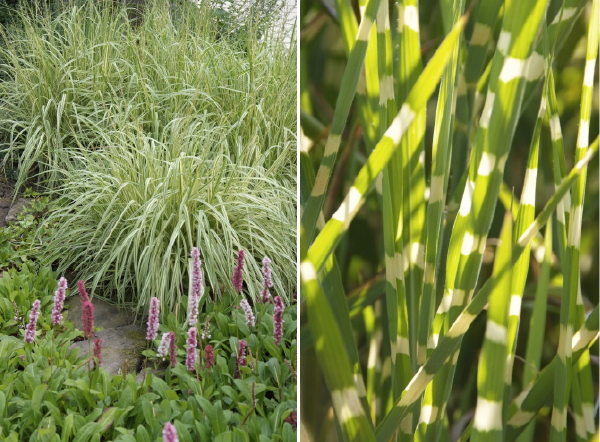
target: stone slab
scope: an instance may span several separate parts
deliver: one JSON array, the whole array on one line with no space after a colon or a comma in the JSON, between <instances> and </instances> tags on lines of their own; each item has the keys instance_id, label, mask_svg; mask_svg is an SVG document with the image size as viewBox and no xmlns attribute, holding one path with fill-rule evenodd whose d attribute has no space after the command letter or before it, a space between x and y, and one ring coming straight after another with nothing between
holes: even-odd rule
<instances>
[{"instance_id":1,"label":"stone slab","mask_svg":"<svg viewBox=\"0 0 600 442\"><path fill-rule=\"evenodd\" d=\"M91 298L94 305L94 323L95 327L101 327L105 329L112 329L124 326L133 323L133 315L125 310L98 298ZM79 295L75 295L68 298L64 303L70 307L63 314L68 320L72 322L76 329L83 330L81 303ZM75 282L72 286L77 287Z\"/></svg>"},{"instance_id":2,"label":"stone slab","mask_svg":"<svg viewBox=\"0 0 600 442\"><path fill-rule=\"evenodd\" d=\"M18 216L24 209L28 205L33 201L29 198L19 198L11 208L5 218L5 222L8 223L15 222Z\"/></svg>"},{"instance_id":3,"label":"stone slab","mask_svg":"<svg viewBox=\"0 0 600 442\"><path fill-rule=\"evenodd\" d=\"M71 345L70 348L80 347L80 356L84 356L88 354L88 349L90 346L93 352L94 339L99 338L103 340L102 349L102 361L101 365L110 375L123 374L124 369L129 373L135 373L141 356L141 352L146 348L145 333L140 325L136 324L131 324L125 326L113 329L107 329L96 332L95 338L92 338L91 343L86 340L76 342Z\"/></svg>"}]
</instances>

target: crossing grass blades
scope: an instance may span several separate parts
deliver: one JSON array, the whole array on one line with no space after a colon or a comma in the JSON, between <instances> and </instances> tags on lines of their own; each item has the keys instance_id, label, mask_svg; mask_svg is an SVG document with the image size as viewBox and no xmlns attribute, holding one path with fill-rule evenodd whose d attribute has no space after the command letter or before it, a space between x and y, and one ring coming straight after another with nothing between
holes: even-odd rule
<instances>
[{"instance_id":1,"label":"crossing grass blades","mask_svg":"<svg viewBox=\"0 0 600 442\"><path fill-rule=\"evenodd\" d=\"M597 174L597 105L591 118L598 47L600 1L570 0L479 1L359 1L359 19L350 2L339 0L330 12L306 1L302 20L302 60L321 60L327 69L342 72L341 81L323 76L313 63L301 63L302 148L301 155L301 260L303 425L315 441L326 440L334 432L340 441L534 441L597 440L597 364L592 363L589 349L598 337L598 285L587 268L597 268ZM572 73L578 85L567 88L564 73ZM570 61L578 67L564 68L578 43L579 56ZM322 408L333 407L335 422L328 421ZM348 59L342 68L338 59L342 50ZM564 100L567 93L577 97L569 106ZM318 393L322 375L326 392ZM332 91L335 105L328 111Z\"/></svg>"}]
</instances>

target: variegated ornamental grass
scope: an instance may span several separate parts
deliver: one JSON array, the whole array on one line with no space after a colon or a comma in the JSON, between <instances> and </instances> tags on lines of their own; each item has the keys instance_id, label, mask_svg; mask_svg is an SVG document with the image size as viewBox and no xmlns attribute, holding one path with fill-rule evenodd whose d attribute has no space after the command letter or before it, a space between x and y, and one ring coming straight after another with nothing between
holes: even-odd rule
<instances>
[{"instance_id":1,"label":"variegated ornamental grass","mask_svg":"<svg viewBox=\"0 0 600 442\"><path fill-rule=\"evenodd\" d=\"M357 10L349 1L337 0L331 9L305 0L301 6L301 188L302 422L308 438L325 441L335 432L338 440L405 441L587 441L597 436L597 361L588 350L598 338L598 278L590 268L597 268L598 214L597 138L598 102L593 101L600 27L599 0L441 1L359 1ZM335 419L326 417L332 407Z\"/></svg>"}]
</instances>

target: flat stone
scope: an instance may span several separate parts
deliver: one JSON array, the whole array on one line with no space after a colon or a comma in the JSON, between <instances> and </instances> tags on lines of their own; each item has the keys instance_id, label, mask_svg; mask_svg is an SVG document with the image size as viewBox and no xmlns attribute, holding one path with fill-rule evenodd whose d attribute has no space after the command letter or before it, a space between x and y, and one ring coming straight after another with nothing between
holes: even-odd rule
<instances>
[{"instance_id":1,"label":"flat stone","mask_svg":"<svg viewBox=\"0 0 600 442\"><path fill-rule=\"evenodd\" d=\"M16 222L18 216L24 209L28 205L33 201L29 198L19 198L15 204L11 207L8 213L5 218L6 223Z\"/></svg>"},{"instance_id":2,"label":"flat stone","mask_svg":"<svg viewBox=\"0 0 600 442\"><path fill-rule=\"evenodd\" d=\"M106 329L113 329L127 325L132 324L134 319L132 314L114 305L97 298L92 298L92 303L94 306L94 326ZM67 299L64 303L70 307L63 315L74 324L74 327L83 331L81 302L78 294Z\"/></svg>"},{"instance_id":3,"label":"flat stone","mask_svg":"<svg viewBox=\"0 0 600 442\"><path fill-rule=\"evenodd\" d=\"M0 197L0 209L5 209L10 208L11 202L12 201L11 198L8 198Z\"/></svg>"},{"instance_id":4,"label":"flat stone","mask_svg":"<svg viewBox=\"0 0 600 442\"><path fill-rule=\"evenodd\" d=\"M93 350L94 345L94 339L99 338L103 340L102 347L102 358L101 366L111 375L130 373L135 373L142 351L146 348L145 335L140 325L132 324L113 329L107 329L96 332L90 343L86 340L75 342L69 348L80 348L79 356L84 356L88 354L88 346Z\"/></svg>"}]
</instances>

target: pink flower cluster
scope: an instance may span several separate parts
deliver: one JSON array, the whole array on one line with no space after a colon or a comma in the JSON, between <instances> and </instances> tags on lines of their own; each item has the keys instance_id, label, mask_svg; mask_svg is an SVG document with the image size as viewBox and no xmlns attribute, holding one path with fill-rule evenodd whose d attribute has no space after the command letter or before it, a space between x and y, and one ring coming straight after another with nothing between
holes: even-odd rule
<instances>
[{"instance_id":1,"label":"pink flower cluster","mask_svg":"<svg viewBox=\"0 0 600 442\"><path fill-rule=\"evenodd\" d=\"M297 412L295 408L290 414L284 421L285 422L289 423L293 428L295 431L297 427Z\"/></svg>"},{"instance_id":2,"label":"pink flower cluster","mask_svg":"<svg viewBox=\"0 0 600 442\"><path fill-rule=\"evenodd\" d=\"M30 343L34 341L36 331L36 327L39 315L40 308L41 304L41 300L35 300L32 306L32 310L31 310L29 318L29 322L26 327L25 342Z\"/></svg>"},{"instance_id":3,"label":"pink flower cluster","mask_svg":"<svg viewBox=\"0 0 600 442\"><path fill-rule=\"evenodd\" d=\"M157 356L164 359L169 350L170 362L172 366L176 365L176 348L177 350L176 341L176 337L174 332L170 331L171 332L165 332L161 338L161 342L157 350Z\"/></svg>"},{"instance_id":4,"label":"pink flower cluster","mask_svg":"<svg viewBox=\"0 0 600 442\"><path fill-rule=\"evenodd\" d=\"M94 306L91 302L83 281L78 281L78 289L82 305L82 319L85 337L89 339L94 336Z\"/></svg>"},{"instance_id":5,"label":"pink flower cluster","mask_svg":"<svg viewBox=\"0 0 600 442\"><path fill-rule=\"evenodd\" d=\"M177 352L176 337L174 332L169 332L171 336L169 348L170 352L170 365L175 366L177 362Z\"/></svg>"},{"instance_id":6,"label":"pink flower cluster","mask_svg":"<svg viewBox=\"0 0 600 442\"><path fill-rule=\"evenodd\" d=\"M273 287L272 276L270 266L271 260L265 256L262 261L263 289L261 292L261 298L263 303L267 303L270 302L271 294L270 296L269 288Z\"/></svg>"},{"instance_id":7,"label":"pink flower cluster","mask_svg":"<svg viewBox=\"0 0 600 442\"><path fill-rule=\"evenodd\" d=\"M84 281L81 280L77 282L78 288L78 292L80 296L81 303L82 305L86 302L90 302L90 299L85 287Z\"/></svg>"},{"instance_id":8,"label":"pink flower cluster","mask_svg":"<svg viewBox=\"0 0 600 442\"><path fill-rule=\"evenodd\" d=\"M176 430L174 426L174 425L169 422L167 422L164 427L163 432L163 441L166 442L179 442L179 441Z\"/></svg>"},{"instance_id":9,"label":"pink flower cluster","mask_svg":"<svg viewBox=\"0 0 600 442\"><path fill-rule=\"evenodd\" d=\"M197 345L197 332L195 327L190 327L188 333L188 337L186 342L187 344L187 349L186 366L189 371L195 371L195 366L197 359L196 349Z\"/></svg>"},{"instance_id":10,"label":"pink flower cluster","mask_svg":"<svg viewBox=\"0 0 600 442\"><path fill-rule=\"evenodd\" d=\"M188 302L188 321L190 326L194 326L197 322L198 318L198 304L203 294L203 285L201 267L201 262L199 258L199 248L193 247L191 252L192 262L192 284L191 291Z\"/></svg>"},{"instance_id":11,"label":"pink flower cluster","mask_svg":"<svg viewBox=\"0 0 600 442\"><path fill-rule=\"evenodd\" d=\"M152 340L156 339L157 334L159 325L159 300L155 297L151 297L149 317L147 324L147 333L146 340Z\"/></svg>"},{"instance_id":12,"label":"pink flower cluster","mask_svg":"<svg viewBox=\"0 0 600 442\"><path fill-rule=\"evenodd\" d=\"M94 340L94 346L93 353L94 357L98 358L98 365L101 365L102 361L101 355L102 351L102 343L103 343L102 339L98 338Z\"/></svg>"},{"instance_id":13,"label":"pink flower cluster","mask_svg":"<svg viewBox=\"0 0 600 442\"><path fill-rule=\"evenodd\" d=\"M235 268L232 280L236 292L241 293L243 289L243 274L244 260L245 254L244 250L239 250L238 255L237 261L237 265Z\"/></svg>"},{"instance_id":14,"label":"pink flower cluster","mask_svg":"<svg viewBox=\"0 0 600 442\"><path fill-rule=\"evenodd\" d=\"M206 345L204 350L205 352L205 365L206 369L210 371L210 370L214 364L214 350L212 346L210 345Z\"/></svg>"},{"instance_id":15,"label":"pink flower cluster","mask_svg":"<svg viewBox=\"0 0 600 442\"><path fill-rule=\"evenodd\" d=\"M62 314L63 304L65 299L65 295L67 287L67 281L63 276L59 280L58 287L55 293L54 298L54 303L52 311L52 324L59 325L63 318Z\"/></svg>"},{"instance_id":16,"label":"pink flower cluster","mask_svg":"<svg viewBox=\"0 0 600 442\"><path fill-rule=\"evenodd\" d=\"M246 299L242 299L240 302L240 305L244 312L245 313L246 321L247 326L251 329L254 327L255 323L255 319L251 307Z\"/></svg>"},{"instance_id":17,"label":"pink flower cluster","mask_svg":"<svg viewBox=\"0 0 600 442\"><path fill-rule=\"evenodd\" d=\"M273 317L274 325L274 337L275 345L277 345L281 342L283 335L283 316L284 306L280 296L275 296L274 301L274 313Z\"/></svg>"}]
</instances>

